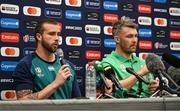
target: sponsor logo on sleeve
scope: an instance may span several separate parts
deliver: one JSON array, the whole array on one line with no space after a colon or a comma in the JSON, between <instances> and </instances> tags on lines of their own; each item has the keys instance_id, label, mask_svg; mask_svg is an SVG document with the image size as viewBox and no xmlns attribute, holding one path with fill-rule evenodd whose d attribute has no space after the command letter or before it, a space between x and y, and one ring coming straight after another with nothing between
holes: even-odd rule
<instances>
[{"instance_id":1,"label":"sponsor logo on sleeve","mask_svg":"<svg viewBox=\"0 0 180 111\"><path fill-rule=\"evenodd\" d=\"M66 19L75 20L81 20L82 18L82 16L81 11L70 10L66 10L65 13L65 15Z\"/></svg>"},{"instance_id":2,"label":"sponsor logo on sleeve","mask_svg":"<svg viewBox=\"0 0 180 111\"><path fill-rule=\"evenodd\" d=\"M73 30L76 31L74 30L78 31L82 31L82 27L78 26L72 26L66 25L65 28L67 30Z\"/></svg>"},{"instance_id":3,"label":"sponsor logo on sleeve","mask_svg":"<svg viewBox=\"0 0 180 111\"><path fill-rule=\"evenodd\" d=\"M60 5L61 5L62 1L63 0L45 0L46 5L47 4Z\"/></svg>"},{"instance_id":4,"label":"sponsor logo on sleeve","mask_svg":"<svg viewBox=\"0 0 180 111\"><path fill-rule=\"evenodd\" d=\"M104 34L107 35L112 35L112 26L104 26Z\"/></svg>"},{"instance_id":5,"label":"sponsor logo on sleeve","mask_svg":"<svg viewBox=\"0 0 180 111\"><path fill-rule=\"evenodd\" d=\"M142 37L152 37L152 30L150 29L139 29L139 36Z\"/></svg>"},{"instance_id":6,"label":"sponsor logo on sleeve","mask_svg":"<svg viewBox=\"0 0 180 111\"><path fill-rule=\"evenodd\" d=\"M1 70L4 71L14 71L18 62L10 61L2 61L1 64Z\"/></svg>"},{"instance_id":7,"label":"sponsor logo on sleeve","mask_svg":"<svg viewBox=\"0 0 180 111\"><path fill-rule=\"evenodd\" d=\"M101 45L101 39L99 38L90 37L86 37L85 41L85 45L88 47L100 47Z\"/></svg>"},{"instance_id":8,"label":"sponsor logo on sleeve","mask_svg":"<svg viewBox=\"0 0 180 111\"><path fill-rule=\"evenodd\" d=\"M155 3L166 3L168 1L166 0L154 0Z\"/></svg>"},{"instance_id":9,"label":"sponsor logo on sleeve","mask_svg":"<svg viewBox=\"0 0 180 111\"><path fill-rule=\"evenodd\" d=\"M142 49L148 49L146 50L152 49L152 41L149 41L145 40L143 41L139 41L139 48Z\"/></svg>"},{"instance_id":10,"label":"sponsor logo on sleeve","mask_svg":"<svg viewBox=\"0 0 180 111\"><path fill-rule=\"evenodd\" d=\"M19 43L19 41L20 37L18 33L8 32L2 32L0 35L0 40L3 42L15 43Z\"/></svg>"},{"instance_id":11,"label":"sponsor logo on sleeve","mask_svg":"<svg viewBox=\"0 0 180 111\"><path fill-rule=\"evenodd\" d=\"M175 39L180 39L180 31L178 30L170 30L170 38Z\"/></svg>"},{"instance_id":12,"label":"sponsor logo on sleeve","mask_svg":"<svg viewBox=\"0 0 180 111\"><path fill-rule=\"evenodd\" d=\"M23 55L26 56L30 54L35 52L35 48L31 47L27 47L23 49Z\"/></svg>"},{"instance_id":13,"label":"sponsor logo on sleeve","mask_svg":"<svg viewBox=\"0 0 180 111\"><path fill-rule=\"evenodd\" d=\"M140 16L138 18L138 23L141 25L151 25L152 23L152 19L150 17Z\"/></svg>"},{"instance_id":14,"label":"sponsor logo on sleeve","mask_svg":"<svg viewBox=\"0 0 180 111\"><path fill-rule=\"evenodd\" d=\"M116 2L108 1L104 1L103 4L104 9L109 10L118 10L118 3Z\"/></svg>"},{"instance_id":15,"label":"sponsor logo on sleeve","mask_svg":"<svg viewBox=\"0 0 180 111\"><path fill-rule=\"evenodd\" d=\"M10 14L19 14L19 6L18 5L10 4L1 4L0 7L1 13Z\"/></svg>"},{"instance_id":16,"label":"sponsor logo on sleeve","mask_svg":"<svg viewBox=\"0 0 180 111\"><path fill-rule=\"evenodd\" d=\"M172 16L180 16L180 8L174 7L170 7L169 10L169 14Z\"/></svg>"},{"instance_id":17,"label":"sponsor logo on sleeve","mask_svg":"<svg viewBox=\"0 0 180 111\"><path fill-rule=\"evenodd\" d=\"M134 11L134 7L133 4L127 3L128 4L123 4L122 6L122 10L125 11L129 11L130 12Z\"/></svg>"},{"instance_id":18,"label":"sponsor logo on sleeve","mask_svg":"<svg viewBox=\"0 0 180 111\"><path fill-rule=\"evenodd\" d=\"M164 38L166 36L166 32L163 30L156 30L155 33L155 37L160 38Z\"/></svg>"},{"instance_id":19,"label":"sponsor logo on sleeve","mask_svg":"<svg viewBox=\"0 0 180 111\"><path fill-rule=\"evenodd\" d=\"M167 25L167 19L165 18L154 18L154 22L155 26L166 27Z\"/></svg>"},{"instance_id":20,"label":"sponsor logo on sleeve","mask_svg":"<svg viewBox=\"0 0 180 111\"><path fill-rule=\"evenodd\" d=\"M53 8L45 8L45 15L46 17L55 18L62 18L62 10L61 9Z\"/></svg>"},{"instance_id":21,"label":"sponsor logo on sleeve","mask_svg":"<svg viewBox=\"0 0 180 111\"><path fill-rule=\"evenodd\" d=\"M19 57L20 52L19 48L15 47L1 47L1 55L5 57Z\"/></svg>"},{"instance_id":22,"label":"sponsor logo on sleeve","mask_svg":"<svg viewBox=\"0 0 180 111\"><path fill-rule=\"evenodd\" d=\"M116 14L104 14L104 22L111 22L118 21L118 15Z\"/></svg>"},{"instance_id":23,"label":"sponsor logo on sleeve","mask_svg":"<svg viewBox=\"0 0 180 111\"><path fill-rule=\"evenodd\" d=\"M19 20L18 19L10 18L1 18L1 22L0 20L1 24L1 27L4 28L10 28L15 29L19 28Z\"/></svg>"},{"instance_id":24,"label":"sponsor logo on sleeve","mask_svg":"<svg viewBox=\"0 0 180 111\"><path fill-rule=\"evenodd\" d=\"M82 44L82 38L80 37L67 36L66 39L66 44L70 46L81 46Z\"/></svg>"},{"instance_id":25,"label":"sponsor logo on sleeve","mask_svg":"<svg viewBox=\"0 0 180 111\"><path fill-rule=\"evenodd\" d=\"M139 4L138 7L138 12L141 13L145 13L150 14L151 12L151 8L152 10L151 5L149 5Z\"/></svg>"},{"instance_id":26,"label":"sponsor logo on sleeve","mask_svg":"<svg viewBox=\"0 0 180 111\"><path fill-rule=\"evenodd\" d=\"M80 0L65 0L65 4L68 6L77 7L81 7L81 5L82 1Z\"/></svg>"},{"instance_id":27,"label":"sponsor logo on sleeve","mask_svg":"<svg viewBox=\"0 0 180 111\"><path fill-rule=\"evenodd\" d=\"M24 28L27 29L35 29L36 25L37 25L37 21L24 21L23 24L24 24Z\"/></svg>"},{"instance_id":28,"label":"sponsor logo on sleeve","mask_svg":"<svg viewBox=\"0 0 180 111\"><path fill-rule=\"evenodd\" d=\"M164 49L168 48L168 45L166 44L164 44L160 42L155 42L154 45L155 49Z\"/></svg>"},{"instance_id":29,"label":"sponsor logo on sleeve","mask_svg":"<svg viewBox=\"0 0 180 111\"><path fill-rule=\"evenodd\" d=\"M175 51L179 51L180 49L180 42L170 42L170 49Z\"/></svg>"},{"instance_id":30,"label":"sponsor logo on sleeve","mask_svg":"<svg viewBox=\"0 0 180 111\"><path fill-rule=\"evenodd\" d=\"M1 93L1 99L4 100L17 100L16 91L14 90L2 90Z\"/></svg>"},{"instance_id":31,"label":"sponsor logo on sleeve","mask_svg":"<svg viewBox=\"0 0 180 111\"><path fill-rule=\"evenodd\" d=\"M180 19L170 19L169 22L169 26L171 27L180 28Z\"/></svg>"},{"instance_id":32,"label":"sponsor logo on sleeve","mask_svg":"<svg viewBox=\"0 0 180 111\"><path fill-rule=\"evenodd\" d=\"M116 46L114 39L104 39L104 47L113 48L115 48L115 44Z\"/></svg>"},{"instance_id":33,"label":"sponsor logo on sleeve","mask_svg":"<svg viewBox=\"0 0 180 111\"><path fill-rule=\"evenodd\" d=\"M85 4L85 7L88 8L95 9L99 9L100 7L100 0L84 0Z\"/></svg>"},{"instance_id":34,"label":"sponsor logo on sleeve","mask_svg":"<svg viewBox=\"0 0 180 111\"><path fill-rule=\"evenodd\" d=\"M97 12L87 12L86 15L87 20L92 20L99 21L100 19L100 14Z\"/></svg>"},{"instance_id":35,"label":"sponsor logo on sleeve","mask_svg":"<svg viewBox=\"0 0 180 111\"><path fill-rule=\"evenodd\" d=\"M101 52L99 51L91 50L87 50L85 53L86 59L91 60L97 60L101 59Z\"/></svg>"},{"instance_id":36,"label":"sponsor logo on sleeve","mask_svg":"<svg viewBox=\"0 0 180 111\"><path fill-rule=\"evenodd\" d=\"M25 6L24 5L23 10L24 15L31 16L41 16L41 8L32 6Z\"/></svg>"},{"instance_id":37,"label":"sponsor logo on sleeve","mask_svg":"<svg viewBox=\"0 0 180 111\"><path fill-rule=\"evenodd\" d=\"M101 32L101 27L98 25L85 25L85 32L88 34L100 34Z\"/></svg>"}]
</instances>

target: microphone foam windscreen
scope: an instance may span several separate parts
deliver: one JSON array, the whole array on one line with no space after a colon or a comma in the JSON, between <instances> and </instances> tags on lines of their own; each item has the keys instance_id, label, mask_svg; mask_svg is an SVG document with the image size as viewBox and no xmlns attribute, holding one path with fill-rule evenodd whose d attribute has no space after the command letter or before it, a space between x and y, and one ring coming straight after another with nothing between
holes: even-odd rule
<instances>
[{"instance_id":1,"label":"microphone foam windscreen","mask_svg":"<svg viewBox=\"0 0 180 111\"><path fill-rule=\"evenodd\" d=\"M60 48L58 48L55 53L58 58L63 58L64 57L64 53L62 49Z\"/></svg>"},{"instance_id":2,"label":"microphone foam windscreen","mask_svg":"<svg viewBox=\"0 0 180 111\"><path fill-rule=\"evenodd\" d=\"M148 69L150 72L154 73L158 70L165 70L165 67L159 56L154 54L148 54L148 55L145 61Z\"/></svg>"},{"instance_id":3,"label":"microphone foam windscreen","mask_svg":"<svg viewBox=\"0 0 180 111\"><path fill-rule=\"evenodd\" d=\"M180 81L180 68L176 68L172 66L170 66L167 71L168 74L173 80L178 81L176 80Z\"/></svg>"},{"instance_id":4,"label":"microphone foam windscreen","mask_svg":"<svg viewBox=\"0 0 180 111\"><path fill-rule=\"evenodd\" d=\"M95 61L93 62L94 68L95 68L97 72L103 72L104 68L103 70L103 66L101 62L99 61Z\"/></svg>"}]
</instances>

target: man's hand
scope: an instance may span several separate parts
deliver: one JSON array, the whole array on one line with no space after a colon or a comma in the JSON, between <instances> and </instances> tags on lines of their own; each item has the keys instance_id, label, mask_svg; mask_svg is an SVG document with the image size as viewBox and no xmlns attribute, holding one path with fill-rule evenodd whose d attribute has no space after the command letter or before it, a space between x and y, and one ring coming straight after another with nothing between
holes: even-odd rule
<instances>
[{"instance_id":1,"label":"man's hand","mask_svg":"<svg viewBox=\"0 0 180 111\"><path fill-rule=\"evenodd\" d=\"M109 94L110 96L112 93L113 87L112 89L113 85L112 81L106 78L106 80L110 88L111 89L105 89L105 93Z\"/></svg>"},{"instance_id":2,"label":"man's hand","mask_svg":"<svg viewBox=\"0 0 180 111\"><path fill-rule=\"evenodd\" d=\"M71 75L70 71L68 67L70 65L62 65L62 66L59 70L54 81L53 80L53 84L57 87L61 86L62 85L63 85L67 78L71 76Z\"/></svg>"},{"instance_id":3,"label":"man's hand","mask_svg":"<svg viewBox=\"0 0 180 111\"><path fill-rule=\"evenodd\" d=\"M137 73L142 76L147 75L149 72L148 67L147 69L146 63Z\"/></svg>"},{"instance_id":4,"label":"man's hand","mask_svg":"<svg viewBox=\"0 0 180 111\"><path fill-rule=\"evenodd\" d=\"M159 79L155 79L157 80L150 80L149 89L150 92L153 93L154 93L159 86Z\"/></svg>"}]
</instances>

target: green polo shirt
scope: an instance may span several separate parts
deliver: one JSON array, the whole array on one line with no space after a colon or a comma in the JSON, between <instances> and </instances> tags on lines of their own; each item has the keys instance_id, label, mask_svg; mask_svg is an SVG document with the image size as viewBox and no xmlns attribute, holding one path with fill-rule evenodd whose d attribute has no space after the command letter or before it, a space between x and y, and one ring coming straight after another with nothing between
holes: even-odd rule
<instances>
[{"instance_id":1,"label":"green polo shirt","mask_svg":"<svg viewBox=\"0 0 180 111\"><path fill-rule=\"evenodd\" d=\"M114 51L112 51L110 55L109 55L105 58L103 58L102 62L105 67L106 64L110 64L113 69L114 69L116 76L118 80L123 80L129 77L130 76L132 75L130 74L126 71L126 67L130 67L134 69L135 72L137 72L145 63L146 62L133 54L133 59L131 59L125 58ZM142 87L144 92L141 93L141 96L144 97L149 97L150 95L149 91L148 90L148 85L147 85L143 83L142 82ZM131 93L136 93L138 89L138 82L139 84L138 80L134 85L129 91ZM148 80L148 81L153 79L153 78L152 74L148 74L147 76L143 76L144 79ZM121 93L122 92L118 90L115 92L120 94L121 96L122 94L119 93Z\"/></svg>"}]
</instances>

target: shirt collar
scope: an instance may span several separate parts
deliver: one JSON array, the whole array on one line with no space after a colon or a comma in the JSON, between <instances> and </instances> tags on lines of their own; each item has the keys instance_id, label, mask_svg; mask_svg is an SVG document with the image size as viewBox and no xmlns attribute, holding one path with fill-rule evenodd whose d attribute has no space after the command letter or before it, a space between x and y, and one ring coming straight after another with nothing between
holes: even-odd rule
<instances>
[{"instance_id":1,"label":"shirt collar","mask_svg":"<svg viewBox=\"0 0 180 111\"><path fill-rule=\"evenodd\" d=\"M133 63L137 62L137 58L136 60L137 56L134 54L132 55L132 59L126 58L117 53L118 52L112 51L111 53L116 59L121 60L122 64L123 63L131 61Z\"/></svg>"}]
</instances>

